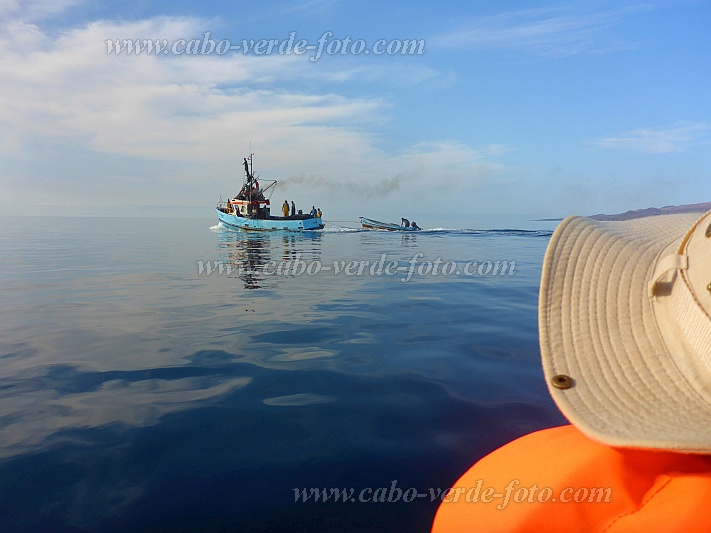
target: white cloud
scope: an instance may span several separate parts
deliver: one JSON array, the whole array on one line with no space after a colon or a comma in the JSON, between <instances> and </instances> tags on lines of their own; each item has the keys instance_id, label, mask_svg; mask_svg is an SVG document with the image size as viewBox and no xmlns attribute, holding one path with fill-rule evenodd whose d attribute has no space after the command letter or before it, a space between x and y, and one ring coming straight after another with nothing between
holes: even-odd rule
<instances>
[{"instance_id":1,"label":"white cloud","mask_svg":"<svg viewBox=\"0 0 711 533\"><path fill-rule=\"evenodd\" d=\"M486 161L501 154L481 152L443 141L388 153L379 147L378 126L388 119L389 103L373 97L347 97L324 90L294 91L294 79L312 87L316 74L335 86L354 77L354 62L331 60L317 64L297 56L192 55L108 55L106 40L148 38L173 40L202 37L207 22L195 18L161 17L131 22L100 21L50 34L38 23L22 22L19 16L0 25L0 150L6 157L0 177L4 206L21 205L40 191L48 203L76 210L96 204L99 197L105 207L113 202L132 205L210 204L239 174L239 163L250 145L257 153L258 170L266 176L298 184L298 177L320 176L309 185L348 194L358 190L375 191L383 179L409 186L400 190L414 195L413 185L427 186L420 176L447 174L464 181L496 171L497 166ZM400 66L400 83L418 83L433 79L436 73ZM358 65L358 79L392 76L376 64L364 70ZM286 191L298 200L310 186ZM334 194L333 203L344 199Z\"/></svg>"},{"instance_id":2,"label":"white cloud","mask_svg":"<svg viewBox=\"0 0 711 533\"><path fill-rule=\"evenodd\" d=\"M623 149L655 154L672 153L682 152L686 147L704 142L708 144L711 127L704 122L695 122L679 121L674 126L667 128L643 128L600 139L589 143L601 148L610 149Z\"/></svg>"},{"instance_id":3,"label":"white cloud","mask_svg":"<svg viewBox=\"0 0 711 533\"><path fill-rule=\"evenodd\" d=\"M195 33L199 22L187 19L156 19L133 24L119 25L103 22L66 33L54 40L33 25L13 23L1 44L0 69L4 74L0 83L0 119L4 124L4 137L17 146L23 138L43 137L67 144L87 143L104 152L143 157L190 159L213 156L236 144L243 143L255 132L307 123L326 123L354 116L367 116L377 104L321 95L296 95L277 90L258 89L246 87L289 67L290 58L279 56L260 58L235 56L227 58L217 56L164 58L150 55L108 55L104 41L115 36L160 35L168 39ZM12 44L21 35L32 35L32 48L24 47L20 53L12 53Z\"/></svg>"},{"instance_id":4,"label":"white cloud","mask_svg":"<svg viewBox=\"0 0 711 533\"><path fill-rule=\"evenodd\" d=\"M573 6L512 11L468 21L465 27L457 28L436 36L432 40L432 45L459 48L518 50L539 55L554 56L566 56L584 52L596 52L613 49L628 48L634 45L610 37L608 30L620 24L625 16L632 12L647 8L643 5L605 10L586 9Z\"/></svg>"},{"instance_id":5,"label":"white cloud","mask_svg":"<svg viewBox=\"0 0 711 533\"><path fill-rule=\"evenodd\" d=\"M264 145L273 139L284 142L288 139L304 147L322 144L326 149L343 149L353 135L351 128L375 118L381 103L376 100L350 99L330 94L297 94L261 82L297 68L293 59L285 56L256 57L184 56L166 58L148 55L107 55L105 40L109 38L130 38L140 35L157 35L170 40L200 31L200 20L163 18L128 24L98 22L62 34L56 40L42 32L36 25L17 23L5 25L0 46L0 133L15 157L17 148L42 142L72 149L90 149L109 154L165 160L199 161L224 156L236 148L248 146L250 141ZM17 39L24 39L25 47L16 48Z\"/></svg>"}]
</instances>

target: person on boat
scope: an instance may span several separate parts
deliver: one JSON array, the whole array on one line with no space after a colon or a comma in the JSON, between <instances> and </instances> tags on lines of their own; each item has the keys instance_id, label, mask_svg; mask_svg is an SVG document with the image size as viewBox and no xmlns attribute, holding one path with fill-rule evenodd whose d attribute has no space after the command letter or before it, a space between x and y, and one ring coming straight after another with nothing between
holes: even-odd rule
<instances>
[{"instance_id":1,"label":"person on boat","mask_svg":"<svg viewBox=\"0 0 711 533\"><path fill-rule=\"evenodd\" d=\"M244 158L244 164L245 172L248 178L251 179L251 175L249 171L249 165L247 159L248 158Z\"/></svg>"},{"instance_id":2,"label":"person on boat","mask_svg":"<svg viewBox=\"0 0 711 533\"><path fill-rule=\"evenodd\" d=\"M406 228L409 227L410 227L410 223L408 219L404 218L402 218L402 220L401 225Z\"/></svg>"},{"instance_id":3,"label":"person on boat","mask_svg":"<svg viewBox=\"0 0 711 533\"><path fill-rule=\"evenodd\" d=\"M417 225L415 221L412 221L410 225L413 229L418 230L420 229L418 225Z\"/></svg>"},{"instance_id":4,"label":"person on boat","mask_svg":"<svg viewBox=\"0 0 711 533\"><path fill-rule=\"evenodd\" d=\"M709 531L711 520L711 376L709 341L711 333L711 302L708 265L711 261L711 210L699 219L698 213L651 216L623 221L599 221L582 217L568 217L556 228L544 257L539 296L539 333L542 368L550 395L570 424L536 431L510 442L478 461L450 489L437 510L432 533L464 533L486 531L566 533L659 531L688 533Z\"/></svg>"},{"instance_id":5,"label":"person on boat","mask_svg":"<svg viewBox=\"0 0 711 533\"><path fill-rule=\"evenodd\" d=\"M322 218L322 212L319 207L317 210L317 218Z\"/></svg>"},{"instance_id":6,"label":"person on boat","mask_svg":"<svg viewBox=\"0 0 711 533\"><path fill-rule=\"evenodd\" d=\"M296 209L294 201L292 201L291 204L291 215L292 217L296 215Z\"/></svg>"},{"instance_id":7,"label":"person on boat","mask_svg":"<svg viewBox=\"0 0 711 533\"><path fill-rule=\"evenodd\" d=\"M289 205L287 200L286 199L282 207L283 217L285 217L285 218L289 216Z\"/></svg>"},{"instance_id":8,"label":"person on boat","mask_svg":"<svg viewBox=\"0 0 711 533\"><path fill-rule=\"evenodd\" d=\"M315 206L312 206L312 208L309 214L311 218L312 217L316 217L317 212Z\"/></svg>"}]
</instances>

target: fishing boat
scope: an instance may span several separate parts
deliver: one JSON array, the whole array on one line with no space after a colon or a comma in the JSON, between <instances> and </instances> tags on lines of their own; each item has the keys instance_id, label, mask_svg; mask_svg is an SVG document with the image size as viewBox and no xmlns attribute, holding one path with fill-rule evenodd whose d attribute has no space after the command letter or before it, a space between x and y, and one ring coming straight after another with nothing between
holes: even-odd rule
<instances>
[{"instance_id":1,"label":"fishing boat","mask_svg":"<svg viewBox=\"0 0 711 533\"><path fill-rule=\"evenodd\" d=\"M401 224L382 222L364 217L360 217L360 221L363 228L367 229L371 229L393 231L418 231L422 229L414 222L410 223L403 219L403 222L407 222L407 224L401 223Z\"/></svg>"},{"instance_id":2,"label":"fishing boat","mask_svg":"<svg viewBox=\"0 0 711 533\"><path fill-rule=\"evenodd\" d=\"M270 191L273 193L277 180L263 180L263 185L268 183L267 187L262 187L253 172L253 153L248 158L244 158L245 179L241 189L236 196L225 201L221 199L218 203L216 208L218 217L221 223L230 228L246 230L283 230L298 231L323 229L324 225L320 215L296 213L286 216L275 216L271 214L270 199L264 195Z\"/></svg>"}]
</instances>

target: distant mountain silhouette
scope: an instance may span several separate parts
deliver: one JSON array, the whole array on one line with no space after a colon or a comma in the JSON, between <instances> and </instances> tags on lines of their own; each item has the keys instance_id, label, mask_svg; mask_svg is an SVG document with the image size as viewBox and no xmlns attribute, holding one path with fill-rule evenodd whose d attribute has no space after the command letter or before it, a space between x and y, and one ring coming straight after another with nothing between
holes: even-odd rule
<instances>
[{"instance_id":1,"label":"distant mountain silhouette","mask_svg":"<svg viewBox=\"0 0 711 533\"><path fill-rule=\"evenodd\" d=\"M667 206L660 208L656 208L652 207L644 209L632 210L623 213L610 215L604 214L599 214L588 217L596 220L615 221L627 220L651 216L680 213L702 213L711 210L711 202L705 202L707 203L690 204L678 206Z\"/></svg>"}]
</instances>

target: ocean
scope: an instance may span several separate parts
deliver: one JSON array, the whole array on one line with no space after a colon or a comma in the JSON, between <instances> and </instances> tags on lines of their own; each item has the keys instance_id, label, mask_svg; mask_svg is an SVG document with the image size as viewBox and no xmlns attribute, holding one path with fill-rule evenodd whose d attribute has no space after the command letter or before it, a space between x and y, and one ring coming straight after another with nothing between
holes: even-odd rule
<instances>
[{"instance_id":1,"label":"ocean","mask_svg":"<svg viewBox=\"0 0 711 533\"><path fill-rule=\"evenodd\" d=\"M0 530L7 532L294 532L429 531L441 494L478 459L517 436L565 422L548 395L540 367L537 328L537 298L542 260L554 223L525 221L512 228L493 224L399 233L360 230L354 222L328 222L324 231L300 233L240 233L220 228L215 218L0 218Z\"/></svg>"}]
</instances>

